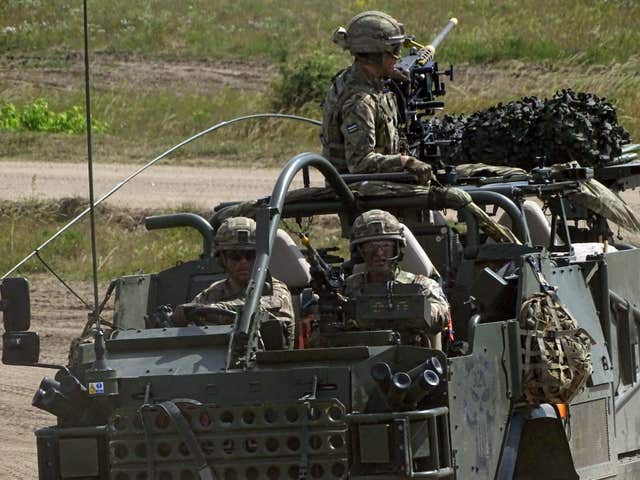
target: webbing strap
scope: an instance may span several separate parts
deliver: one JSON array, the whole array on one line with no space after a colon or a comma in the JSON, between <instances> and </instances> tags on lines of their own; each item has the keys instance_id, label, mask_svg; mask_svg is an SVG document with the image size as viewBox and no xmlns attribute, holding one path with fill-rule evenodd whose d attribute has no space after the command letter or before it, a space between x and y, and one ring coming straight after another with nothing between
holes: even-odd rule
<instances>
[{"instance_id":1,"label":"webbing strap","mask_svg":"<svg viewBox=\"0 0 640 480\"><path fill-rule=\"evenodd\" d=\"M169 417L190 451L194 456L197 463L197 467L200 480L217 480L216 475L207 463L206 459L200 445L197 441L195 435L181 411L173 401L164 401L158 405Z\"/></svg>"}]
</instances>

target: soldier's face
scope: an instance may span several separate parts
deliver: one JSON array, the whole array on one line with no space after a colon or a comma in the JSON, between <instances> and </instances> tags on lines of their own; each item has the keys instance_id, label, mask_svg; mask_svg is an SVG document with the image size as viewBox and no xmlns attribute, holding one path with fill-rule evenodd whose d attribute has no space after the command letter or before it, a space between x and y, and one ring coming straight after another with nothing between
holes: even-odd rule
<instances>
[{"instance_id":1,"label":"soldier's face","mask_svg":"<svg viewBox=\"0 0 640 480\"><path fill-rule=\"evenodd\" d=\"M393 55L386 52L383 56L383 75L386 77L390 76L395 70L396 62L399 57Z\"/></svg>"},{"instance_id":2,"label":"soldier's face","mask_svg":"<svg viewBox=\"0 0 640 480\"><path fill-rule=\"evenodd\" d=\"M396 250L395 242L388 240L381 240L363 243L361 247L361 254L365 262L368 271L372 273L387 273L391 271L393 267L393 263L396 257L395 248Z\"/></svg>"},{"instance_id":3,"label":"soldier's face","mask_svg":"<svg viewBox=\"0 0 640 480\"><path fill-rule=\"evenodd\" d=\"M232 283L239 284L245 284L249 281L255 258L255 250L229 250L224 253L225 267Z\"/></svg>"}]
</instances>

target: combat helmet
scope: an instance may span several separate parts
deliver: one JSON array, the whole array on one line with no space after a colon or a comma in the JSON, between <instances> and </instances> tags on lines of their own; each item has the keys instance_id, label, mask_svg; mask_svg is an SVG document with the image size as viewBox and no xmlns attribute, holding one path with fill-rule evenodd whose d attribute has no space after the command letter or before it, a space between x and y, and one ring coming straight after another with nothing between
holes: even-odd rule
<instances>
[{"instance_id":1,"label":"combat helmet","mask_svg":"<svg viewBox=\"0 0 640 480\"><path fill-rule=\"evenodd\" d=\"M246 217L233 217L227 219L221 224L216 233L214 241L216 255L221 252L227 250L252 250L256 248L256 224L254 220Z\"/></svg>"},{"instance_id":2,"label":"combat helmet","mask_svg":"<svg viewBox=\"0 0 640 480\"><path fill-rule=\"evenodd\" d=\"M375 209L365 212L356 218L352 227L350 238L350 248L352 255L358 255L357 246L366 242L380 240L391 240L396 241L399 247L404 247L406 244L404 233L404 228L395 216L384 210Z\"/></svg>"},{"instance_id":3,"label":"combat helmet","mask_svg":"<svg viewBox=\"0 0 640 480\"><path fill-rule=\"evenodd\" d=\"M365 11L352 18L346 29L340 26L334 33L332 39L336 44L354 54L388 53L397 55L402 44L405 39L405 32L403 24L399 22L392 17L380 11Z\"/></svg>"}]
</instances>

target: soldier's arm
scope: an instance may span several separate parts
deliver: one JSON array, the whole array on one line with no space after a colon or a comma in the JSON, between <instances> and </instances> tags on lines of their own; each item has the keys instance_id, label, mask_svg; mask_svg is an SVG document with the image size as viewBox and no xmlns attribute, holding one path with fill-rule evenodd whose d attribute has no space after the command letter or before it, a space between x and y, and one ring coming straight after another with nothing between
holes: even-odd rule
<instances>
[{"instance_id":1,"label":"soldier's arm","mask_svg":"<svg viewBox=\"0 0 640 480\"><path fill-rule=\"evenodd\" d=\"M345 143L345 159L350 173L362 173L393 172L403 170L403 159L399 153L387 155L375 152L376 140L375 111L376 107L370 95L360 93L353 96L344 103L342 110L342 119L341 130Z\"/></svg>"},{"instance_id":2,"label":"soldier's arm","mask_svg":"<svg viewBox=\"0 0 640 480\"><path fill-rule=\"evenodd\" d=\"M294 345L295 335L295 317L291 295L288 289L284 283L273 281L273 292L271 296L263 296L261 299L261 306L275 316L283 327L287 343L287 348L291 349Z\"/></svg>"},{"instance_id":3,"label":"soldier's arm","mask_svg":"<svg viewBox=\"0 0 640 480\"><path fill-rule=\"evenodd\" d=\"M177 306L173 314L172 320L175 326L183 326L188 324L190 319L197 323L214 324L228 324L233 322L233 316L223 311L237 311L244 303L243 299L238 299L223 301L216 301L222 296L223 290L223 286L220 282L216 282L201 292L189 303ZM207 306L220 308L221 312L209 311L205 314L203 313L197 321L192 318L188 318L194 310L197 310L199 306Z\"/></svg>"},{"instance_id":4,"label":"soldier's arm","mask_svg":"<svg viewBox=\"0 0 640 480\"><path fill-rule=\"evenodd\" d=\"M430 333L435 334L442 332L447 327L449 312L449 304L439 284L435 280L420 276L420 282L423 287L423 293L429 301L430 305L430 323L428 326Z\"/></svg>"}]
</instances>

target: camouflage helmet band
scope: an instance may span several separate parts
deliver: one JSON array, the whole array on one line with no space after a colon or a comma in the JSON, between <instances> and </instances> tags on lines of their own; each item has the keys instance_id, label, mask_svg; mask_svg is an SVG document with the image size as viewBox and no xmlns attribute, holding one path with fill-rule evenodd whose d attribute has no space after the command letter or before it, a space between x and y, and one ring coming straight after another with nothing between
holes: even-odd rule
<instances>
[{"instance_id":1,"label":"camouflage helmet band","mask_svg":"<svg viewBox=\"0 0 640 480\"><path fill-rule=\"evenodd\" d=\"M403 247L406 243L402 224L397 219L397 218L388 212L381 210L370 210L357 217L352 228L350 240L351 249L353 250L355 246L364 243L371 241L384 240L393 240L399 243L399 247Z\"/></svg>"},{"instance_id":2,"label":"camouflage helmet band","mask_svg":"<svg viewBox=\"0 0 640 480\"><path fill-rule=\"evenodd\" d=\"M217 230L214 241L216 254L228 250L254 250L256 247L256 228L254 220L244 217L235 217L225 220Z\"/></svg>"},{"instance_id":3,"label":"camouflage helmet band","mask_svg":"<svg viewBox=\"0 0 640 480\"><path fill-rule=\"evenodd\" d=\"M392 17L382 12L376 11L368 11L356 15L349 23L346 29L341 27L333 34L333 41L341 47L349 50L352 54L367 53L394 53L403 42L406 37L403 24L400 23Z\"/></svg>"}]
</instances>

